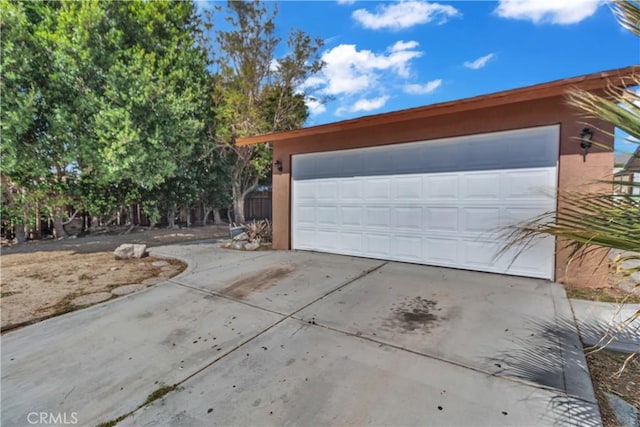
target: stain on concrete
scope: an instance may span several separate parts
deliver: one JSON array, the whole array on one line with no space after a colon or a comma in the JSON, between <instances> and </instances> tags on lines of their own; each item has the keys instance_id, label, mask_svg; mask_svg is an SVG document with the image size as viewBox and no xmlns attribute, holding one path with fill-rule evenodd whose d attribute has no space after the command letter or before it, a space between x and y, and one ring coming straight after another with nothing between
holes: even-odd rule
<instances>
[{"instance_id":1,"label":"stain on concrete","mask_svg":"<svg viewBox=\"0 0 640 427\"><path fill-rule=\"evenodd\" d=\"M177 328L172 330L161 343L162 345L166 345L174 347L176 346L176 343L181 344L183 340L184 340L188 333L187 329Z\"/></svg>"},{"instance_id":2,"label":"stain on concrete","mask_svg":"<svg viewBox=\"0 0 640 427\"><path fill-rule=\"evenodd\" d=\"M243 276L237 279L221 290L221 294L231 297L241 299L245 299L255 292L267 289L274 285L278 280L282 279L292 273L296 269L292 266L287 267L269 268L261 270L253 274L247 276Z\"/></svg>"},{"instance_id":3,"label":"stain on concrete","mask_svg":"<svg viewBox=\"0 0 640 427\"><path fill-rule=\"evenodd\" d=\"M392 305L391 314L385 321L383 326L393 330L416 331L428 332L439 322L439 318L435 313L440 310L437 307L437 302L417 296L413 298L407 297L402 302Z\"/></svg>"}]
</instances>

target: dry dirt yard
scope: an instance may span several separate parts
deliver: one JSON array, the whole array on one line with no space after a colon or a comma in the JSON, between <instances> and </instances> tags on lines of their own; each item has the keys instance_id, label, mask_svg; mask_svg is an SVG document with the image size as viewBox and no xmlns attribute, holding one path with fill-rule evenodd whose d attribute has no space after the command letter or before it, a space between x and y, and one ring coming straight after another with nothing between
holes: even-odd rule
<instances>
[{"instance_id":1,"label":"dry dirt yard","mask_svg":"<svg viewBox=\"0 0 640 427\"><path fill-rule=\"evenodd\" d=\"M113 250L122 243L145 243L150 247L175 243L224 237L228 237L228 228L221 226L208 226L176 230L149 230L130 233L123 235L115 231L111 234L58 240L36 241L10 247L3 247L0 259L0 284L1 328L3 332L110 299L119 297L125 291L140 290L179 274L187 266L176 260L161 260L151 257L128 260L115 260ZM126 285L140 285L121 289Z\"/></svg>"}]
</instances>

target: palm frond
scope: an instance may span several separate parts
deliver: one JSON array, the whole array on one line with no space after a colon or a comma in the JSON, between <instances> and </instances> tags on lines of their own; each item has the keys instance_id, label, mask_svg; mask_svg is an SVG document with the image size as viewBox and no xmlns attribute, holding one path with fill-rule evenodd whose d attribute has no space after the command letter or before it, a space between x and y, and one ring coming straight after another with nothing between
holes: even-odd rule
<instances>
[{"instance_id":1,"label":"palm frond","mask_svg":"<svg viewBox=\"0 0 640 427\"><path fill-rule=\"evenodd\" d=\"M631 31L638 36L640 36L640 1L636 0L617 0L613 2L611 7L614 14L621 25L625 28Z\"/></svg>"}]
</instances>

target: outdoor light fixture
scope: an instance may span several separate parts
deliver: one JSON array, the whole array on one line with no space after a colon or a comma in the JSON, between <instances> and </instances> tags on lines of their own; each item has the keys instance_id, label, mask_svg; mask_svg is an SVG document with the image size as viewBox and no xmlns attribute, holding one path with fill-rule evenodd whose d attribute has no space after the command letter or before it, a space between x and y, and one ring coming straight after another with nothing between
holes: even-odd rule
<instances>
[{"instance_id":1,"label":"outdoor light fixture","mask_svg":"<svg viewBox=\"0 0 640 427\"><path fill-rule=\"evenodd\" d=\"M275 168L280 172L284 171L283 170L283 166L281 161L280 160L276 160L274 164Z\"/></svg>"},{"instance_id":2,"label":"outdoor light fixture","mask_svg":"<svg viewBox=\"0 0 640 427\"><path fill-rule=\"evenodd\" d=\"M586 156L589 150L592 146L592 140L594 133L590 128L585 127L582 131L580 135L581 139L580 147L583 149L583 161L586 162Z\"/></svg>"}]
</instances>

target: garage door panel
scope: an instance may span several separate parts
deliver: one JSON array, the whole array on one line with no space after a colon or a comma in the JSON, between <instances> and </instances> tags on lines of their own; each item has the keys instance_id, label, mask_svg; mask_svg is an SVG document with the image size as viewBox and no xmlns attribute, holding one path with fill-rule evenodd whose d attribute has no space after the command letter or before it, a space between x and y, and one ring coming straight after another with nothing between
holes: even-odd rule
<instances>
[{"instance_id":1,"label":"garage door panel","mask_svg":"<svg viewBox=\"0 0 640 427\"><path fill-rule=\"evenodd\" d=\"M315 236L317 247L324 250L330 250L337 249L338 247L337 243L340 236L338 230L324 230L320 229L316 231Z\"/></svg>"},{"instance_id":2,"label":"garage door panel","mask_svg":"<svg viewBox=\"0 0 640 427\"><path fill-rule=\"evenodd\" d=\"M359 226L363 225L363 214L364 208L357 206L340 206L341 218L341 224L344 226Z\"/></svg>"},{"instance_id":3,"label":"garage door panel","mask_svg":"<svg viewBox=\"0 0 640 427\"><path fill-rule=\"evenodd\" d=\"M340 234L341 246L347 253L357 255L363 253L363 237L362 233L356 233L342 232Z\"/></svg>"},{"instance_id":4,"label":"garage door panel","mask_svg":"<svg viewBox=\"0 0 640 427\"><path fill-rule=\"evenodd\" d=\"M498 201L500 198L500 172L484 172L480 173L466 173L461 176L462 184L462 191L461 198L467 201L479 200L483 202Z\"/></svg>"},{"instance_id":5,"label":"garage door panel","mask_svg":"<svg viewBox=\"0 0 640 427\"><path fill-rule=\"evenodd\" d=\"M436 175L431 175L423 176L423 187L425 190L426 198L433 200L444 200L449 201L458 199L459 183L459 176L450 174L438 174Z\"/></svg>"},{"instance_id":6,"label":"garage door panel","mask_svg":"<svg viewBox=\"0 0 640 427\"><path fill-rule=\"evenodd\" d=\"M391 236L389 235L370 233L365 234L366 248L366 253L371 255L375 257L380 257L387 258L391 257Z\"/></svg>"},{"instance_id":7,"label":"garage door panel","mask_svg":"<svg viewBox=\"0 0 640 427\"><path fill-rule=\"evenodd\" d=\"M428 232L457 232L459 229L459 216L457 207L424 207L424 218L423 229Z\"/></svg>"},{"instance_id":8,"label":"garage door panel","mask_svg":"<svg viewBox=\"0 0 640 427\"><path fill-rule=\"evenodd\" d=\"M423 217L422 207L418 206L412 207L397 207L392 209L392 226L395 228L402 229L421 230L423 223Z\"/></svg>"},{"instance_id":9,"label":"garage door panel","mask_svg":"<svg viewBox=\"0 0 640 427\"><path fill-rule=\"evenodd\" d=\"M534 218L552 209L551 207L547 208L543 207L531 207L527 208L505 208L502 213L501 224L502 227L506 227L511 226L515 224L520 224L524 222L529 221Z\"/></svg>"},{"instance_id":10,"label":"garage door panel","mask_svg":"<svg viewBox=\"0 0 640 427\"><path fill-rule=\"evenodd\" d=\"M486 234L485 238L490 238L489 233L495 233L501 224L500 219L501 214L499 208L487 207L466 207L462 209L463 221L462 231L468 233L479 233Z\"/></svg>"},{"instance_id":11,"label":"garage door panel","mask_svg":"<svg viewBox=\"0 0 640 427\"><path fill-rule=\"evenodd\" d=\"M367 180L364 191L366 200L371 201L381 200L384 201L389 201L391 198L391 184L390 180L386 178L380 179L374 179Z\"/></svg>"},{"instance_id":12,"label":"garage door panel","mask_svg":"<svg viewBox=\"0 0 640 427\"><path fill-rule=\"evenodd\" d=\"M344 202L359 202L362 198L362 181L358 179L353 180L342 180L339 186L340 196L340 200Z\"/></svg>"},{"instance_id":13,"label":"garage door panel","mask_svg":"<svg viewBox=\"0 0 640 427\"><path fill-rule=\"evenodd\" d=\"M468 268L477 269L485 271L495 271L496 267L496 261L495 256L501 248L501 246L493 241L473 239L462 239L462 257L460 260L461 264Z\"/></svg>"},{"instance_id":14,"label":"garage door panel","mask_svg":"<svg viewBox=\"0 0 640 427\"><path fill-rule=\"evenodd\" d=\"M555 168L550 169L517 171L512 171L503 174L502 178L503 200L526 200L537 201L539 200L547 202L551 200L548 196L549 191L555 181Z\"/></svg>"},{"instance_id":15,"label":"garage door panel","mask_svg":"<svg viewBox=\"0 0 640 427\"><path fill-rule=\"evenodd\" d=\"M413 177L398 177L394 180L395 200L399 202L420 202L422 199L422 179L418 175Z\"/></svg>"},{"instance_id":16,"label":"garage door panel","mask_svg":"<svg viewBox=\"0 0 640 427\"><path fill-rule=\"evenodd\" d=\"M534 277L547 278L553 273L552 269L553 263L555 244L555 240L550 237L546 237L537 242L538 243L520 254L518 248L513 248L500 257L499 261L502 271L513 271L520 275ZM540 268L546 265L546 269Z\"/></svg>"},{"instance_id":17,"label":"garage door panel","mask_svg":"<svg viewBox=\"0 0 640 427\"><path fill-rule=\"evenodd\" d=\"M298 206L296 209L296 213L295 217L297 218L297 222L302 225L307 225L314 226L316 222L315 221L315 216L316 210L314 206Z\"/></svg>"},{"instance_id":18,"label":"garage door panel","mask_svg":"<svg viewBox=\"0 0 640 427\"><path fill-rule=\"evenodd\" d=\"M424 259L427 263L431 263L436 265L451 266L458 266L459 242L457 238L441 238L429 237L427 238L423 238L423 249Z\"/></svg>"},{"instance_id":19,"label":"garage door panel","mask_svg":"<svg viewBox=\"0 0 640 427\"><path fill-rule=\"evenodd\" d=\"M370 207L370 206L366 208L365 219L365 227L383 227L388 228L391 224L391 207L384 206L378 207Z\"/></svg>"},{"instance_id":20,"label":"garage door panel","mask_svg":"<svg viewBox=\"0 0 640 427\"><path fill-rule=\"evenodd\" d=\"M301 202L304 200L308 200L312 201L315 200L316 194L315 196L316 183L308 181L299 181L301 182L296 182L294 196L297 202Z\"/></svg>"},{"instance_id":21,"label":"garage door panel","mask_svg":"<svg viewBox=\"0 0 640 427\"><path fill-rule=\"evenodd\" d=\"M331 226L338 227L338 208L335 206L319 206L315 209L317 216L317 224L321 226Z\"/></svg>"},{"instance_id":22,"label":"garage door panel","mask_svg":"<svg viewBox=\"0 0 640 427\"><path fill-rule=\"evenodd\" d=\"M330 180L322 182L318 182L316 188L316 196L317 200L322 201L334 201L337 199L338 191L338 186L337 181L333 180Z\"/></svg>"},{"instance_id":23,"label":"garage door panel","mask_svg":"<svg viewBox=\"0 0 640 427\"><path fill-rule=\"evenodd\" d=\"M418 236L404 235L396 235L393 240L393 253L399 257L408 261L417 262L422 261L422 237Z\"/></svg>"},{"instance_id":24,"label":"garage door panel","mask_svg":"<svg viewBox=\"0 0 640 427\"><path fill-rule=\"evenodd\" d=\"M360 149L327 153L294 155L292 165L292 246L296 249L306 249L361 256L551 279L553 275L555 242L553 238L537 243L514 260L515 250L497 257L505 243L506 227L528 220L555 207L559 129L556 125L549 127L461 138L461 142L404 144L373 149ZM472 142L487 145L494 148L473 151L474 156L497 156L476 161L467 157L470 152L459 147ZM534 141L545 154L536 157L512 143L525 144ZM327 175L326 162L340 162L339 172L331 168L333 176ZM446 164L434 165L429 154L438 153ZM501 163L520 167L488 170L486 166L490 164L494 167ZM555 159L551 155L550 147L555 147ZM472 170L459 170L465 166Z\"/></svg>"},{"instance_id":25,"label":"garage door panel","mask_svg":"<svg viewBox=\"0 0 640 427\"><path fill-rule=\"evenodd\" d=\"M315 244L315 229L306 229L302 227L298 227L296 231L294 244L296 248L303 249L312 249Z\"/></svg>"}]
</instances>

